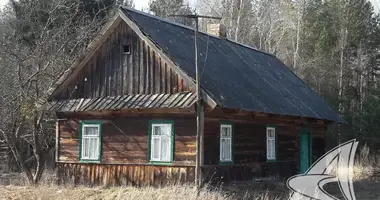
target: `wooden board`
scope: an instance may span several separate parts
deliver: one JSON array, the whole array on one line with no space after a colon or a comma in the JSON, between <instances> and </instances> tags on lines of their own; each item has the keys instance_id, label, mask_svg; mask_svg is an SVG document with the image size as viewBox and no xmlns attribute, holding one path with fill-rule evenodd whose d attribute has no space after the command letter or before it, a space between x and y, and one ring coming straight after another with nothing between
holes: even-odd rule
<instances>
[{"instance_id":1,"label":"wooden board","mask_svg":"<svg viewBox=\"0 0 380 200\"><path fill-rule=\"evenodd\" d=\"M78 98L86 98L112 96L131 94L158 94L182 92L186 92L191 91L189 85L184 79L170 68L168 63L163 60L160 56L125 23L119 23L118 25L78 73L74 74L70 81L61 92L55 95L55 99ZM124 46L129 46L131 53L124 53ZM167 83L166 88L163 84Z\"/></svg>"},{"instance_id":2,"label":"wooden board","mask_svg":"<svg viewBox=\"0 0 380 200\"><path fill-rule=\"evenodd\" d=\"M64 163L57 163L58 175L60 183L69 183L90 185L119 186L157 186L174 185L182 183L192 183L194 180L194 167L186 166L182 167L168 166L133 165L123 165L117 164L111 165L101 164L103 165L95 164Z\"/></svg>"},{"instance_id":3,"label":"wooden board","mask_svg":"<svg viewBox=\"0 0 380 200\"><path fill-rule=\"evenodd\" d=\"M123 164L127 163L138 164L144 164L148 163L147 157L148 147L148 142L149 122L152 118L144 117L124 117L126 118L108 119L102 119L102 158L101 163L108 164ZM196 124L195 117L187 116L183 116L175 118L167 117L154 118L152 119L161 120L174 120L175 143L174 150L174 160L173 165L190 166L195 165L195 146ZM78 128L80 119L71 119L59 121L59 132L60 140L59 149L59 162L79 162L79 141Z\"/></svg>"}]
</instances>

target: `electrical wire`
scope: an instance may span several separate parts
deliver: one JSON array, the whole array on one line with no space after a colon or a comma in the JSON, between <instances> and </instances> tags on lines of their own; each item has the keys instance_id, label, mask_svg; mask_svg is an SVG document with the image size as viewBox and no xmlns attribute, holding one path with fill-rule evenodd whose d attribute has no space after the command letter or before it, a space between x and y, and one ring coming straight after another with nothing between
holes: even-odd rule
<instances>
[{"instance_id":1,"label":"electrical wire","mask_svg":"<svg viewBox=\"0 0 380 200\"><path fill-rule=\"evenodd\" d=\"M207 36L206 50L204 62L204 65L201 72L199 79L201 79L204 71L206 67L207 57L208 59L209 44L209 40L210 36L208 33Z\"/></svg>"}]
</instances>

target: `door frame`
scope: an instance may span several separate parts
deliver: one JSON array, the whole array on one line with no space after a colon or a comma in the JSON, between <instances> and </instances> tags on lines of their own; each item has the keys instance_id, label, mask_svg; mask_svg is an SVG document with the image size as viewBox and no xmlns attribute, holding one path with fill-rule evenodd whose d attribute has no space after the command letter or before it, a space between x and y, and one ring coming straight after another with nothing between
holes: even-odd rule
<instances>
[{"instance_id":1,"label":"door frame","mask_svg":"<svg viewBox=\"0 0 380 200\"><path fill-rule=\"evenodd\" d=\"M300 142L300 171L301 173L305 173L312 164L312 134L310 130L306 128L301 128L300 135L299 134ZM303 144L304 140L302 140L303 135L304 135L306 134L308 138L307 139L308 144L305 145L309 148L307 149L308 153L308 159L306 162L303 158L302 149L303 148L306 146ZM303 169L303 164L307 165L306 169ZM305 162L307 163L304 163Z\"/></svg>"}]
</instances>

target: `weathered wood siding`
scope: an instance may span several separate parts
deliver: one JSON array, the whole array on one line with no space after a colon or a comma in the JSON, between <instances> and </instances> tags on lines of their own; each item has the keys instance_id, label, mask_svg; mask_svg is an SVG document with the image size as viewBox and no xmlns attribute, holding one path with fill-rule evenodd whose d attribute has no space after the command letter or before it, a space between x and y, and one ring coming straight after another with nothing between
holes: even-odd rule
<instances>
[{"instance_id":1,"label":"weathered wood siding","mask_svg":"<svg viewBox=\"0 0 380 200\"><path fill-rule=\"evenodd\" d=\"M190 91L189 87L185 80L173 71L169 64L163 61L160 56L149 47L144 41L139 38L135 32L124 23L120 23L116 29L88 62L84 67L69 85L55 97L56 99L73 98L89 98L96 97L113 96L129 94L147 94L172 93ZM130 54L124 54L124 45L130 45Z\"/></svg>"},{"instance_id":2,"label":"weathered wood siding","mask_svg":"<svg viewBox=\"0 0 380 200\"><path fill-rule=\"evenodd\" d=\"M94 185L117 186L121 185L136 186L143 186L152 185L156 186L173 185L183 183L190 183L194 181L194 166L161 166L139 165L123 165L117 164L111 165L107 164L63 163L58 163L57 166L61 184L67 182L71 183L90 185Z\"/></svg>"},{"instance_id":3,"label":"weathered wood siding","mask_svg":"<svg viewBox=\"0 0 380 200\"><path fill-rule=\"evenodd\" d=\"M63 120L59 122L59 155L58 164L60 177L68 177L74 179L76 183L84 183L114 185L162 185L194 180L194 173L196 149L196 123L194 115L181 115L169 116L165 113L164 117L144 116L120 116L116 118L108 119L102 118L103 123L102 130L102 158L100 163L93 164L81 163L79 158L78 124L80 119ZM325 151L325 130L326 124L313 120L274 116L238 116L232 113L216 113L212 111L205 114L204 165L202 169L206 181L251 180L268 176L277 177L287 177L299 173L300 159L300 140L299 136L302 129L307 129L312 133L313 161L319 158ZM174 120L175 143L174 160L170 166L163 166L151 165L148 160L148 135L149 123L151 119ZM234 164L219 164L220 138L220 122L232 122L234 127L233 136L234 142L233 149ZM277 139L277 160L273 162L266 162L266 129L268 125L276 127Z\"/></svg>"},{"instance_id":4,"label":"weathered wood siding","mask_svg":"<svg viewBox=\"0 0 380 200\"><path fill-rule=\"evenodd\" d=\"M101 164L148 164L148 139L149 121L152 118L140 117L124 117L126 118L108 119L102 119L102 155ZM177 118L155 118L152 120L166 120L164 119L174 120L174 130L175 134L174 141L174 161L171 165L178 166L195 166L195 154L196 148L195 144L196 130L196 123L194 115L186 117L182 116ZM79 123L79 119L70 119L70 120L59 121L59 157L58 162L79 163L79 137L78 133Z\"/></svg>"},{"instance_id":5,"label":"weathered wood siding","mask_svg":"<svg viewBox=\"0 0 380 200\"><path fill-rule=\"evenodd\" d=\"M260 177L271 176L289 177L298 173L300 164L300 133L302 129L308 129L312 135L312 145L313 161L316 161L325 151L325 146L324 142L325 134L325 124L309 121L305 124L290 117L271 117L265 116L252 118L247 116L238 116L231 113L224 115L220 113L206 113L205 126L205 153L204 158L205 168L203 169L207 177L215 179L221 178L225 180L249 180ZM234 145L233 147L234 165L219 165L220 139L220 122L227 122L233 123L234 130L233 133ZM277 162L266 162L266 126L275 126L277 135Z\"/></svg>"}]
</instances>

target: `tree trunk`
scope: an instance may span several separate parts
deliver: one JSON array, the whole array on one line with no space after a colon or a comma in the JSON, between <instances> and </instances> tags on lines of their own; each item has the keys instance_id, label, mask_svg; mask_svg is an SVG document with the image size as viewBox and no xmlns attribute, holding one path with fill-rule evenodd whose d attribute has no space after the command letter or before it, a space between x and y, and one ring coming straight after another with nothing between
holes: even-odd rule
<instances>
[{"instance_id":1,"label":"tree trunk","mask_svg":"<svg viewBox=\"0 0 380 200\"><path fill-rule=\"evenodd\" d=\"M243 7L243 0L240 0L239 10L238 12L236 25L235 32L235 41L239 42L238 41L239 30L240 26L241 14Z\"/></svg>"},{"instance_id":2,"label":"tree trunk","mask_svg":"<svg viewBox=\"0 0 380 200\"><path fill-rule=\"evenodd\" d=\"M340 40L341 38L340 47L340 66L338 82L339 84L339 90L338 94L339 98L339 105L338 110L339 108L339 113L342 114L343 110L342 99L343 101L343 82L344 64L344 52L347 35L347 28L346 28L342 26L340 33Z\"/></svg>"},{"instance_id":3,"label":"tree trunk","mask_svg":"<svg viewBox=\"0 0 380 200\"><path fill-rule=\"evenodd\" d=\"M302 26L301 23L303 12L304 5L304 1L302 1L298 8L297 15L297 20L296 37L296 41L294 54L293 59L293 67L297 72L297 63L299 56L299 45L300 41L301 27ZM302 13L301 11L302 9Z\"/></svg>"}]
</instances>

